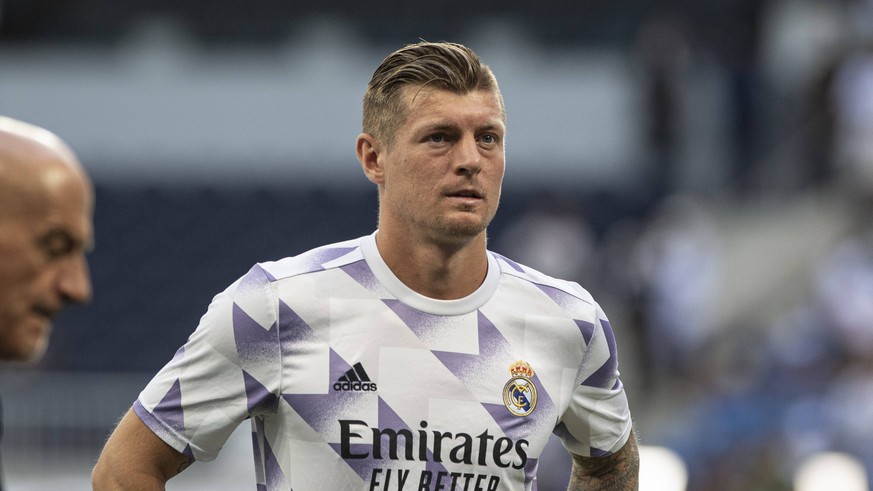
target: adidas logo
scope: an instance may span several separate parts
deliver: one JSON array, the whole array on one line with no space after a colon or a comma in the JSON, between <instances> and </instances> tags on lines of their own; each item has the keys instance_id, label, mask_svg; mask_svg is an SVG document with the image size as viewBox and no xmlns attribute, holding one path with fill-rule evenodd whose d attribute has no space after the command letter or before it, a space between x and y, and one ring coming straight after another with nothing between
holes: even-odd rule
<instances>
[{"instance_id":1,"label":"adidas logo","mask_svg":"<svg viewBox=\"0 0 873 491\"><path fill-rule=\"evenodd\" d=\"M376 391L377 387L376 383L372 382L360 362L358 362L335 382L332 387L336 391Z\"/></svg>"}]
</instances>

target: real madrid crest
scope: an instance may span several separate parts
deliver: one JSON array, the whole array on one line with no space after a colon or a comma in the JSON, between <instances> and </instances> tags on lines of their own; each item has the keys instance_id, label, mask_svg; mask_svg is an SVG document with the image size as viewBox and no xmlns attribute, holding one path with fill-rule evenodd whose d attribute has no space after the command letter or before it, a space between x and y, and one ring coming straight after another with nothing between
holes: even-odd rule
<instances>
[{"instance_id":1,"label":"real madrid crest","mask_svg":"<svg viewBox=\"0 0 873 491\"><path fill-rule=\"evenodd\" d=\"M503 391L503 396L504 404L511 413L516 416L527 416L535 409L537 401L537 395L536 388L532 380L534 372L529 364L521 360L519 360L510 365L509 370L512 377L505 385Z\"/></svg>"}]
</instances>

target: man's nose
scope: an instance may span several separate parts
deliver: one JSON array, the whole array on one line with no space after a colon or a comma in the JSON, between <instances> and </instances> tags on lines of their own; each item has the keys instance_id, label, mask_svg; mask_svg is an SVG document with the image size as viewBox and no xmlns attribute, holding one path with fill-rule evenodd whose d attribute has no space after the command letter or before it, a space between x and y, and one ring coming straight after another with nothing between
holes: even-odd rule
<instances>
[{"instance_id":1,"label":"man's nose","mask_svg":"<svg viewBox=\"0 0 873 491\"><path fill-rule=\"evenodd\" d=\"M89 268L85 257L83 253L82 255L72 258L63 265L58 280L58 288L65 301L72 303L86 303L91 300L92 290Z\"/></svg>"},{"instance_id":2,"label":"man's nose","mask_svg":"<svg viewBox=\"0 0 873 491\"><path fill-rule=\"evenodd\" d=\"M476 141L475 137L470 136L461 138L455 145L453 149L454 165L456 174L469 175L473 175L478 174L482 166L482 157L478 142Z\"/></svg>"}]
</instances>

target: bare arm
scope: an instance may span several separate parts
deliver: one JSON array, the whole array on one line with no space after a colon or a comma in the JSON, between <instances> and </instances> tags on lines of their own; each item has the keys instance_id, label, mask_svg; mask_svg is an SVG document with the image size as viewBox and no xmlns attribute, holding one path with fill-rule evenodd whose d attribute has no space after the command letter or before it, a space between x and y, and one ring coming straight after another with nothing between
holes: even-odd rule
<instances>
[{"instance_id":1,"label":"bare arm","mask_svg":"<svg viewBox=\"0 0 873 491\"><path fill-rule=\"evenodd\" d=\"M639 454L635 434L632 432L626 444L617 452L607 457L584 457L573 454L573 462L568 491L634 491L639 489Z\"/></svg>"},{"instance_id":2,"label":"bare arm","mask_svg":"<svg viewBox=\"0 0 873 491\"><path fill-rule=\"evenodd\" d=\"M165 490L165 482L189 466L194 460L169 446L152 432L131 409L124 416L105 445L92 474L92 486L95 491L138 490Z\"/></svg>"}]
</instances>

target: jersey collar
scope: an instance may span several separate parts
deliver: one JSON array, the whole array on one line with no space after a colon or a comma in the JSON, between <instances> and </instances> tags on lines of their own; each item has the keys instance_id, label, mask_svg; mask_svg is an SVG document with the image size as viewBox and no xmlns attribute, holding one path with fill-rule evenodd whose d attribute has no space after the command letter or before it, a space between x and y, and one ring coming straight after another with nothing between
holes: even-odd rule
<instances>
[{"instance_id":1,"label":"jersey collar","mask_svg":"<svg viewBox=\"0 0 873 491\"><path fill-rule=\"evenodd\" d=\"M499 265L491 253L487 251L488 268L485 280L479 288L466 297L454 300L442 300L430 298L420 294L409 288L396 277L384 261L378 250L376 243L376 232L362 238L361 249L365 260L377 279L389 293L403 303L415 309L429 314L446 316L467 314L481 307L492 297L496 290L499 282Z\"/></svg>"}]
</instances>

